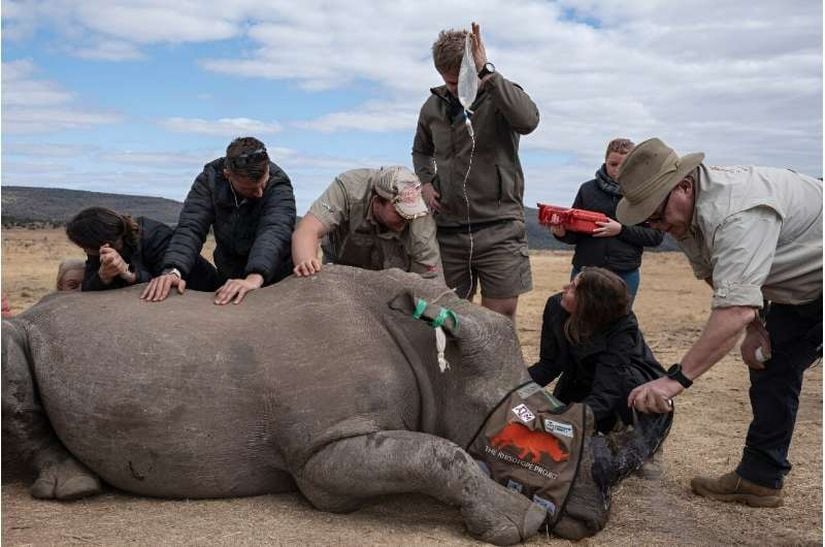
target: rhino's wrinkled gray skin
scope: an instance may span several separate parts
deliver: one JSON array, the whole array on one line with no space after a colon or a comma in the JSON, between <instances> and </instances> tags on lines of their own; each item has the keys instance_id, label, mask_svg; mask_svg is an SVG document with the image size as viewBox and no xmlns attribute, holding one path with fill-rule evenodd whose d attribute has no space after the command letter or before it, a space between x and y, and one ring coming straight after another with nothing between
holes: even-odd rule
<instances>
[{"instance_id":1,"label":"rhino's wrinkled gray skin","mask_svg":"<svg viewBox=\"0 0 825 547\"><path fill-rule=\"evenodd\" d=\"M30 492L40 498L70 499L98 492L100 479L120 489L142 495L177 498L231 497L300 490L317 509L339 512L352 511L371 498L391 493L420 492L459 507L472 536L496 544L512 544L534 535L545 520L545 510L489 479L462 447L466 447L488 414L511 389L529 379L512 324L506 318L460 299L437 284L397 270L377 272L329 266L313 278L291 278L275 286L249 294L241 306L214 307L211 294L188 292L151 305L137 300L142 287L97 293L66 293L52 296L3 325L3 429L39 474ZM605 437L589 441L582 468L556 533L575 540L603 528L608 514L607 486L650 453L644 442L628 453ZM462 321L445 354L452 367L442 374L437 365L433 329L406 311L413 295L454 309Z\"/></svg>"}]
</instances>

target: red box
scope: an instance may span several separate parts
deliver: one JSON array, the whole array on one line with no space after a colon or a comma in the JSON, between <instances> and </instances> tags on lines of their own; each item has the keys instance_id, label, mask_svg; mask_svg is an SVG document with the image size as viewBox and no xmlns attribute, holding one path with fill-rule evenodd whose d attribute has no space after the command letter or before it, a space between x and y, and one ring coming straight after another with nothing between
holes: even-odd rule
<instances>
[{"instance_id":1,"label":"red box","mask_svg":"<svg viewBox=\"0 0 825 547\"><path fill-rule=\"evenodd\" d=\"M548 226L561 225L567 230L576 232L591 233L600 226L596 222L605 222L609 219L605 214L587 210L560 207L539 203L538 206L538 215L540 224ZM551 221L554 215L556 215L556 222Z\"/></svg>"}]
</instances>

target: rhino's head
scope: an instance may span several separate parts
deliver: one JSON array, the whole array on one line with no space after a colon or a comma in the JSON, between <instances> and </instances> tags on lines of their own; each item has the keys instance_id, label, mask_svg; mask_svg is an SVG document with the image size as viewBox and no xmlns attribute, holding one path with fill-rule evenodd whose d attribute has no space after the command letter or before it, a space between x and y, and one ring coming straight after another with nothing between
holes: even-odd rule
<instances>
[{"instance_id":1,"label":"rhino's head","mask_svg":"<svg viewBox=\"0 0 825 547\"><path fill-rule=\"evenodd\" d=\"M605 525L609 516L610 490L623 479L641 467L653 454L668 435L672 421L672 414L655 415L640 416L635 426L609 435L596 435L587 439L579 473L571 490L562 516L554 527L553 533L566 539L577 540L593 535L601 530Z\"/></svg>"},{"instance_id":2,"label":"rhino's head","mask_svg":"<svg viewBox=\"0 0 825 547\"><path fill-rule=\"evenodd\" d=\"M442 287L435 294L423 287L406 287L389 302L390 308L401 315L409 317L423 307L420 320L430 323L447 309L451 312L442 324L447 338L445 355L450 367L442 373L432 359L436 354L435 333L425 333L424 342L417 342L414 352L422 357L424 372L419 380L419 388L424 399L430 389L437 410L433 416L435 433L448 438L462 446L467 446L493 408L513 389L530 380L522 355L515 327L506 317L460 298L451 291Z\"/></svg>"}]
</instances>

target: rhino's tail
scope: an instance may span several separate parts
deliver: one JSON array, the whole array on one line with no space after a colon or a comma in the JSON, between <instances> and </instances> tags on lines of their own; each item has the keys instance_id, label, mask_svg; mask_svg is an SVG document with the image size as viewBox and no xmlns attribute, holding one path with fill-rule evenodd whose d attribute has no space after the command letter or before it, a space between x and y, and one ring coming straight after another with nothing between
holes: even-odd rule
<instances>
[{"instance_id":1,"label":"rhino's tail","mask_svg":"<svg viewBox=\"0 0 825 547\"><path fill-rule=\"evenodd\" d=\"M659 448L669 433L673 418L673 412L664 414L646 414L638 416L635 424L621 431L604 436L596 436L591 439L591 447L593 451L593 478L605 492L611 487L644 465Z\"/></svg>"}]
</instances>

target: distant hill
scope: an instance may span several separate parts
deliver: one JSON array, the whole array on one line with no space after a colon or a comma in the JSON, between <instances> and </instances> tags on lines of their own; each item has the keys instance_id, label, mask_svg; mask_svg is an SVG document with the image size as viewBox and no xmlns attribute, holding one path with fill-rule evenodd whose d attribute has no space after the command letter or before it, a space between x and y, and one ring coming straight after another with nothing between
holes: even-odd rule
<instances>
[{"instance_id":1,"label":"distant hill","mask_svg":"<svg viewBox=\"0 0 825 547\"><path fill-rule=\"evenodd\" d=\"M170 224L176 224L183 203L165 198L105 193L53 188L44 188L13 186L1 186L0 191L2 195L2 226L26 225L63 225L82 209L93 206L102 206L135 216L146 216Z\"/></svg>"},{"instance_id":2,"label":"distant hill","mask_svg":"<svg viewBox=\"0 0 825 547\"><path fill-rule=\"evenodd\" d=\"M173 225L177 223L182 203L177 201L164 198L72 190L67 189L12 186L1 186L0 191L2 195L2 223L3 227L16 226L59 226L64 224L79 211L89 206L100 206L131 214L133 216L146 216ZM525 212L529 248L557 250L572 249L572 246L559 242L552 236L547 228L538 224L538 209L526 207ZM666 236L665 242L659 247L651 250L664 251L678 249L670 237Z\"/></svg>"}]
</instances>

